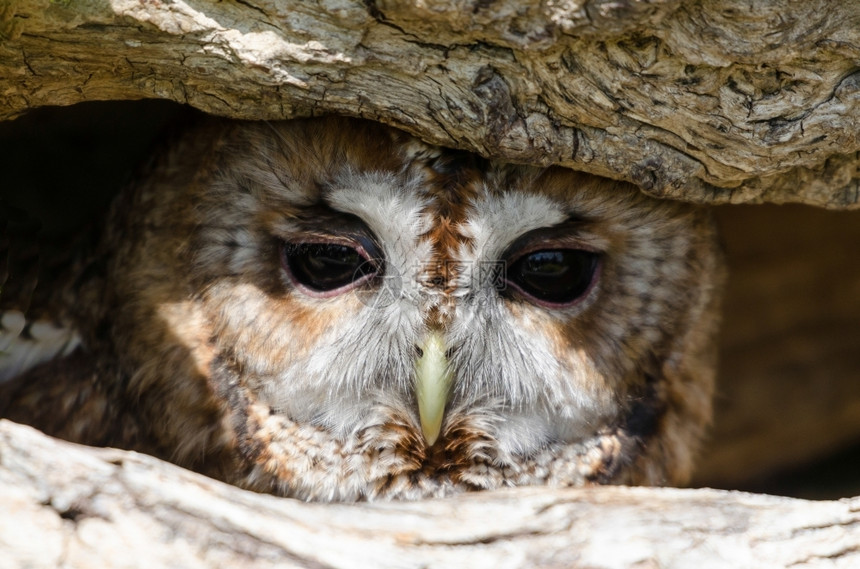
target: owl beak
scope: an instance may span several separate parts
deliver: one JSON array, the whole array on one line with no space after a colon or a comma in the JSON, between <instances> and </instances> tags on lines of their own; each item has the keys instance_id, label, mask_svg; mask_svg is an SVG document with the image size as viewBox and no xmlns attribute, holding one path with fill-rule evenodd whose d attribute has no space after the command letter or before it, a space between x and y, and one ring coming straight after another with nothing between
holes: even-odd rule
<instances>
[{"instance_id":1,"label":"owl beak","mask_svg":"<svg viewBox=\"0 0 860 569\"><path fill-rule=\"evenodd\" d=\"M416 391L422 432L429 448L436 442L440 433L442 422L451 382L451 374L448 364L444 339L438 331L433 331L428 335L423 344L419 346L423 352L415 364L416 376Z\"/></svg>"}]
</instances>

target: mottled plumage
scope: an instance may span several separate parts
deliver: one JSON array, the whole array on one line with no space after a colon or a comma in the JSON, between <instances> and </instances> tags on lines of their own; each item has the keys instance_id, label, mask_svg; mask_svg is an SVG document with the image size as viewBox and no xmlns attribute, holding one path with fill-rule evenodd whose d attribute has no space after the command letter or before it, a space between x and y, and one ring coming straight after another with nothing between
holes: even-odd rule
<instances>
[{"instance_id":1,"label":"mottled plumage","mask_svg":"<svg viewBox=\"0 0 860 569\"><path fill-rule=\"evenodd\" d=\"M416 498L516 485L679 484L689 478L698 442L710 418L720 261L708 215L693 206L650 199L629 185L563 169L513 166L425 144L399 131L358 119L328 118L274 123L209 122L179 139L115 204L99 248L55 296L55 320L66 327L43 364L18 366L0 386L0 414L74 441L142 450L250 489L314 500ZM432 409L444 411L434 433ZM12 370L10 349L0 369ZM429 399L419 410L418 391Z\"/></svg>"}]
</instances>

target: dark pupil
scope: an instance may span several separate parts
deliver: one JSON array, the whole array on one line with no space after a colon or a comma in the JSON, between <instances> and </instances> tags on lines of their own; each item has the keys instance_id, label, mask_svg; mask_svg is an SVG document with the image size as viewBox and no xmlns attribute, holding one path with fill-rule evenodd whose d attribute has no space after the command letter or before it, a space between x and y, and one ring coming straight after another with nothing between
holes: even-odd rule
<instances>
[{"instance_id":1,"label":"dark pupil","mask_svg":"<svg viewBox=\"0 0 860 569\"><path fill-rule=\"evenodd\" d=\"M574 301L587 291L592 280L597 264L597 255L588 251L572 249L539 250L525 255L515 261L508 271L508 279L516 284L525 292L541 300L557 303L565 303Z\"/></svg>"},{"instance_id":2,"label":"dark pupil","mask_svg":"<svg viewBox=\"0 0 860 569\"><path fill-rule=\"evenodd\" d=\"M374 266L353 248L345 245L335 244L294 244L286 246L284 252L286 264L297 281L315 290L324 291L332 290L345 286L362 277L375 272Z\"/></svg>"}]
</instances>

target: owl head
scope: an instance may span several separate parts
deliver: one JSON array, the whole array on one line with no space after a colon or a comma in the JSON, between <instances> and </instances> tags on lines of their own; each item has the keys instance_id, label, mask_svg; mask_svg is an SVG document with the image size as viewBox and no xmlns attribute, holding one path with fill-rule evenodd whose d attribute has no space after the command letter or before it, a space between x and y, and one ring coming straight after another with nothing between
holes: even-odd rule
<instances>
[{"instance_id":1,"label":"owl head","mask_svg":"<svg viewBox=\"0 0 860 569\"><path fill-rule=\"evenodd\" d=\"M709 217L694 206L650 199L629 185L563 169L516 166L433 146L379 124L343 117L268 123L212 123L179 141L148 177L118 202L114 225L133 237L112 248L109 266L112 296L106 347L120 363L123 388L155 452L251 489L316 500L355 500L391 497L413 498L526 484L681 483L689 476L697 443L710 417L719 258Z\"/></svg>"}]
</instances>

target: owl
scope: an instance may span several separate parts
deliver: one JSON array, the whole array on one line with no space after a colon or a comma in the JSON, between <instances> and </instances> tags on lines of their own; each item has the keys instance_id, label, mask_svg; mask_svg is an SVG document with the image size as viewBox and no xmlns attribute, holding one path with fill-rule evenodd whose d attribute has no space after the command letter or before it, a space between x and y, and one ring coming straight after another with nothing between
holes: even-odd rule
<instances>
[{"instance_id":1,"label":"owl","mask_svg":"<svg viewBox=\"0 0 860 569\"><path fill-rule=\"evenodd\" d=\"M708 212L694 206L648 198L631 185L557 167L542 168L514 165L428 144L392 128L359 119L330 117L276 122L235 122L210 119L175 139L140 178L117 197L98 244L73 264L36 317L8 308L2 316L0 415L74 442L142 451L247 489L316 501L414 499L522 485L681 484L690 476L697 447L710 419L721 261Z\"/></svg>"}]
</instances>

